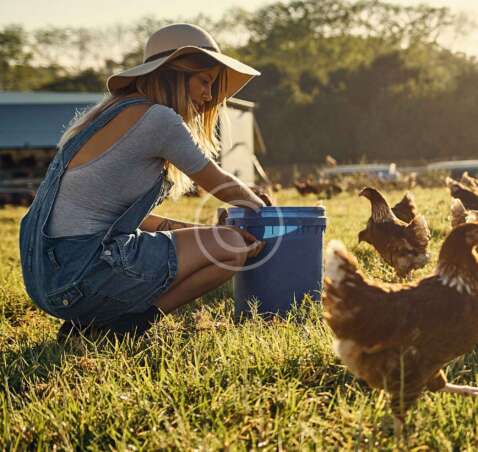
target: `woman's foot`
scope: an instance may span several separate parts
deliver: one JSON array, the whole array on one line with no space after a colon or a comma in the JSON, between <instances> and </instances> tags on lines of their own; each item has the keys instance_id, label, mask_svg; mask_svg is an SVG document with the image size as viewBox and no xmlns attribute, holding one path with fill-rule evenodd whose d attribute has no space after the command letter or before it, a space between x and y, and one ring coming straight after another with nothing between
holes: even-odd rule
<instances>
[{"instance_id":1,"label":"woman's foot","mask_svg":"<svg viewBox=\"0 0 478 452\"><path fill-rule=\"evenodd\" d=\"M151 306L148 310L142 313L136 313L124 314L110 324L98 326L92 323L83 325L76 321L64 321L57 334L57 341L64 344L68 338L83 336L93 340L103 336L114 337L121 339L125 334L130 333L131 335L140 336L150 329L152 325L160 319L162 315L158 308Z\"/></svg>"}]
</instances>

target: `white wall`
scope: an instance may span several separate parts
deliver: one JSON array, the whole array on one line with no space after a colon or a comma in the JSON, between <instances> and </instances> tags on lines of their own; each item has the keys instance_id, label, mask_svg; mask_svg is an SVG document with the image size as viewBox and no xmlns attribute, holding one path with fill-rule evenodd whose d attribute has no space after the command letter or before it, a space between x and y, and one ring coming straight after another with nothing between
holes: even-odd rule
<instances>
[{"instance_id":1,"label":"white wall","mask_svg":"<svg viewBox=\"0 0 478 452\"><path fill-rule=\"evenodd\" d=\"M221 141L222 145L221 156L221 164L222 168L238 177L242 181L249 184L254 184L254 168L252 158L254 151L254 137L253 130L254 124L252 111L246 111L230 107L227 107L227 114L230 120L230 125L221 117Z\"/></svg>"}]
</instances>

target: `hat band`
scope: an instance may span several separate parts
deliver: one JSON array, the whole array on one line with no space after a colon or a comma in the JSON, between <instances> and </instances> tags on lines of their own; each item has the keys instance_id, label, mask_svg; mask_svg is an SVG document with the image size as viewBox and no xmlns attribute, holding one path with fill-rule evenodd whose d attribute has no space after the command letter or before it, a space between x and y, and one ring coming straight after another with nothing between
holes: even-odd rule
<instances>
[{"instance_id":1,"label":"hat band","mask_svg":"<svg viewBox=\"0 0 478 452\"><path fill-rule=\"evenodd\" d=\"M165 57L170 55L178 49L177 48L173 49L172 49L155 54L149 57L145 60L143 64ZM197 47L208 50L215 51L219 51L216 48L208 46L195 46Z\"/></svg>"}]
</instances>

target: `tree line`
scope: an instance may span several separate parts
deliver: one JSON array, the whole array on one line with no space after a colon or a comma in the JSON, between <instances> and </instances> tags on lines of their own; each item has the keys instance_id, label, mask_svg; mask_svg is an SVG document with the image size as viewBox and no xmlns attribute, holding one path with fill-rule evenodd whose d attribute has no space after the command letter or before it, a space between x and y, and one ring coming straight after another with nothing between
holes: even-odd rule
<instances>
[{"instance_id":1,"label":"tree line","mask_svg":"<svg viewBox=\"0 0 478 452\"><path fill-rule=\"evenodd\" d=\"M419 163L442 159L473 158L478 147L478 129L475 125L478 114L478 65L475 58L448 50L437 44L437 38L457 27L459 18L446 9L423 5L406 7L375 0L301 0L269 5L251 12L236 8L228 11L220 20L213 21L204 16L187 19L210 31L217 39L223 50L260 70L262 74L241 90L240 97L257 103L256 115L267 145L267 153L263 158L264 164L320 163L328 153L342 163L364 161L394 161L404 163ZM149 18L130 26L116 25L103 30L80 28L49 28L26 32L19 24L0 28L0 90L104 91L106 77L113 72L141 63L143 46L149 34L168 22Z\"/></svg>"}]
</instances>

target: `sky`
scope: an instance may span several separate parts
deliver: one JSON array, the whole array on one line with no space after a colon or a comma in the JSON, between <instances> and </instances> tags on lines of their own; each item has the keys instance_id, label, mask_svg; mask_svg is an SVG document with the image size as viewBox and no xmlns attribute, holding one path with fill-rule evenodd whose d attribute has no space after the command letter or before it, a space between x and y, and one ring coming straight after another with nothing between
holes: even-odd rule
<instances>
[{"instance_id":1,"label":"sky","mask_svg":"<svg viewBox=\"0 0 478 452\"><path fill-rule=\"evenodd\" d=\"M112 25L118 23L127 24L149 15L157 19L172 19L193 17L202 13L214 19L220 18L226 10L232 7L240 7L252 11L260 7L277 2L273 0L206 0L202 1L194 0L13 0L0 0L0 27L14 23L22 25L27 30L43 27L48 25L61 26L75 26L98 27ZM445 6L450 8L453 12L462 13L469 19L478 21L478 0L428 0L419 2L415 0L394 0L393 3L404 5L416 5L420 3L424 3L435 6ZM454 33L443 37L441 43L455 51L460 51L478 56L478 27L468 27L469 34L465 37L456 37Z\"/></svg>"},{"instance_id":2,"label":"sky","mask_svg":"<svg viewBox=\"0 0 478 452\"><path fill-rule=\"evenodd\" d=\"M0 0L0 25L13 22L20 23L28 29L48 24L76 26L99 26L120 22L125 24L150 14L159 19L163 18L190 17L203 13L213 18L219 18L223 12L231 7L242 7L249 10L253 10L269 3L275 3L271 0L123 0L13 0Z\"/></svg>"}]
</instances>

